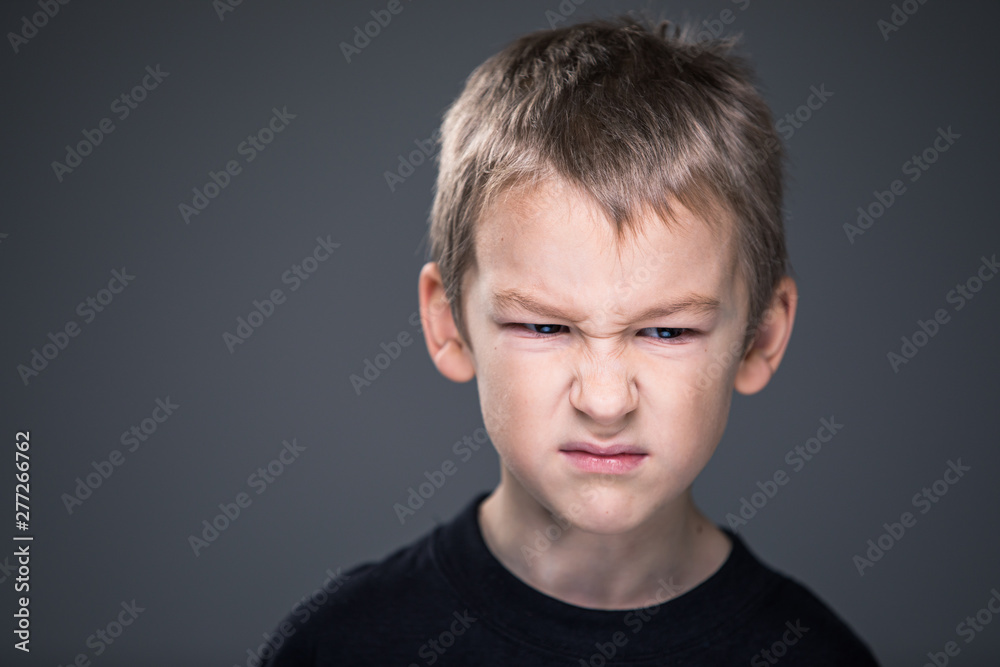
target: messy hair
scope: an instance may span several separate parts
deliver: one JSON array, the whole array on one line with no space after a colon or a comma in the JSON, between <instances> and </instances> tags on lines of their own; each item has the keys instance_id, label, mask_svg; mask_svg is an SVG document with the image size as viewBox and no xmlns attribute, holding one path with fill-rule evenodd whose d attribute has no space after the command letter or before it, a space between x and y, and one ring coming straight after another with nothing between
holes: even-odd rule
<instances>
[{"instance_id":1,"label":"messy hair","mask_svg":"<svg viewBox=\"0 0 1000 667\"><path fill-rule=\"evenodd\" d=\"M671 200L676 200L717 231L727 224L732 228L738 270L749 294L749 316L742 344L746 353L788 262L783 226L782 205L785 153L767 105L755 86L756 76L750 61L733 52L740 38L708 39L693 26L624 15L524 34L471 72L460 95L445 112L440 133L439 167L429 229L430 259L437 262L458 331L469 344L462 306L462 279L475 264L476 225L499 195L552 178L562 179L590 196L613 223L616 239L635 232L643 211L653 210L664 224L672 225Z\"/></svg>"}]
</instances>

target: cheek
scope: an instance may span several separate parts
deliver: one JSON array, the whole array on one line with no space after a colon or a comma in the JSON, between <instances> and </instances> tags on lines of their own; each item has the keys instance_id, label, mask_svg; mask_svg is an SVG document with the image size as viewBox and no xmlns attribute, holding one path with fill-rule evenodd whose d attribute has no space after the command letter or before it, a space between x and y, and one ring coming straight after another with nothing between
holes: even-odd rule
<instances>
[{"instance_id":1,"label":"cheek","mask_svg":"<svg viewBox=\"0 0 1000 667\"><path fill-rule=\"evenodd\" d=\"M658 428L670 434L670 439L678 443L690 443L680 451L692 451L714 446L721 436L727 422L730 393L710 392L699 392L696 396L680 390L663 397L661 405L649 406L655 414L654 420L660 424Z\"/></svg>"},{"instance_id":2,"label":"cheek","mask_svg":"<svg viewBox=\"0 0 1000 667\"><path fill-rule=\"evenodd\" d=\"M724 340L717 342L713 341L684 367L682 377L676 378L685 398L699 404L703 404L703 409L710 410L723 406L727 408L732 393L735 376L741 360L739 343L733 342L725 343Z\"/></svg>"},{"instance_id":3,"label":"cheek","mask_svg":"<svg viewBox=\"0 0 1000 667\"><path fill-rule=\"evenodd\" d=\"M725 385L719 385L719 390L705 396L699 401L687 407L689 414L695 414L697 420L692 429L699 449L697 456L707 459L711 456L722 437L728 420L732 391L723 389Z\"/></svg>"},{"instance_id":4,"label":"cheek","mask_svg":"<svg viewBox=\"0 0 1000 667\"><path fill-rule=\"evenodd\" d=\"M705 357L681 368L674 369L667 381L660 380L654 404L650 406L661 431L670 434L670 439L676 443L688 443L687 447L674 450L680 455L699 460L710 457L723 433L727 422L732 395L732 384L736 369L735 363L723 363L724 359L717 354L708 353Z\"/></svg>"},{"instance_id":5,"label":"cheek","mask_svg":"<svg viewBox=\"0 0 1000 667\"><path fill-rule=\"evenodd\" d=\"M539 359L526 359L509 356L491 355L485 360L477 377L477 383L485 426L496 447L505 458L515 457L524 458L528 452L539 449L530 445L537 439L546 437L546 426L550 422L554 405L559 399L559 390L553 385L554 375L546 372Z\"/></svg>"}]
</instances>

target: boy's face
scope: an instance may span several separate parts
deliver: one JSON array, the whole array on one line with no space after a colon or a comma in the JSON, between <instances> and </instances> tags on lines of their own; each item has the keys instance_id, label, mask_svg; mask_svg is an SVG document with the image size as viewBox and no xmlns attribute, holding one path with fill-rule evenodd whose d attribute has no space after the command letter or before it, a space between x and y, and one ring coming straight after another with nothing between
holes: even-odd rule
<instances>
[{"instance_id":1,"label":"boy's face","mask_svg":"<svg viewBox=\"0 0 1000 667\"><path fill-rule=\"evenodd\" d=\"M675 202L677 228L671 232L658 219L644 218L638 238L623 242L619 259L610 222L582 195L560 183L548 183L531 193L502 198L477 229L476 266L465 275L465 315L473 352L464 345L433 357L443 373L458 381L462 355L476 376L485 426L502 459L504 483L518 485L546 509L587 531L616 534L637 526L684 495L712 455L723 434L741 358L738 351L747 318L747 292L737 273L736 255L728 225L716 233ZM576 442L601 448L624 444L639 454L607 458L587 456ZM676 311L650 316L649 310L662 306Z\"/></svg>"}]
</instances>

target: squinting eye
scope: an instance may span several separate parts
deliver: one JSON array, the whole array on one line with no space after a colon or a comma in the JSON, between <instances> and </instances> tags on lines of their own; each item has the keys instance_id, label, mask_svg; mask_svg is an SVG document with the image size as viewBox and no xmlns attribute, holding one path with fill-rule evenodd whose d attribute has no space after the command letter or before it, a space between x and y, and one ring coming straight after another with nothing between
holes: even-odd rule
<instances>
[{"instance_id":1,"label":"squinting eye","mask_svg":"<svg viewBox=\"0 0 1000 667\"><path fill-rule=\"evenodd\" d=\"M647 327L639 331L651 331L655 332L652 338L665 341L678 339L682 339L691 333L691 329L681 328L657 327ZM565 325L522 323L516 323L509 326L521 327L525 327L529 333L538 338L547 337L551 337L557 333L555 330ZM543 330L541 331L533 331L531 326Z\"/></svg>"},{"instance_id":2,"label":"squinting eye","mask_svg":"<svg viewBox=\"0 0 1000 667\"><path fill-rule=\"evenodd\" d=\"M544 329L550 329L559 327L564 325L544 324L538 324L524 323L519 326L529 327L529 331L532 333L542 335L556 333L551 331L544 331L538 332L530 330L530 327L536 327Z\"/></svg>"},{"instance_id":3,"label":"squinting eye","mask_svg":"<svg viewBox=\"0 0 1000 667\"><path fill-rule=\"evenodd\" d=\"M650 327L641 331L649 330L657 332L665 332L665 336L658 333L653 337L664 340L669 339L675 339L680 337L689 330L681 328Z\"/></svg>"}]
</instances>

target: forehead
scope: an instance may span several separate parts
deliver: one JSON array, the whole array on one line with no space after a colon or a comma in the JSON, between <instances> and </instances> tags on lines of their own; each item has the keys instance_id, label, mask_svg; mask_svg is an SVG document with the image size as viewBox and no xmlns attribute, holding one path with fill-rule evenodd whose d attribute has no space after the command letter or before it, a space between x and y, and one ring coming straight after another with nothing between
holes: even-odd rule
<instances>
[{"instance_id":1,"label":"forehead","mask_svg":"<svg viewBox=\"0 0 1000 667\"><path fill-rule=\"evenodd\" d=\"M625 233L621 239L616 238L612 222L589 196L564 182L547 181L532 189L511 192L500 197L482 217L476 236L476 280L470 291L491 311L517 308L519 300L510 295L526 294L578 320L589 320L599 311L616 320L628 320L661 304L686 304L691 309L707 312L713 300L720 311L738 311L740 282L736 274L736 256L730 220L704 221L675 200L671 202L672 218L668 225L651 212L638 217L635 234Z\"/></svg>"}]
</instances>

